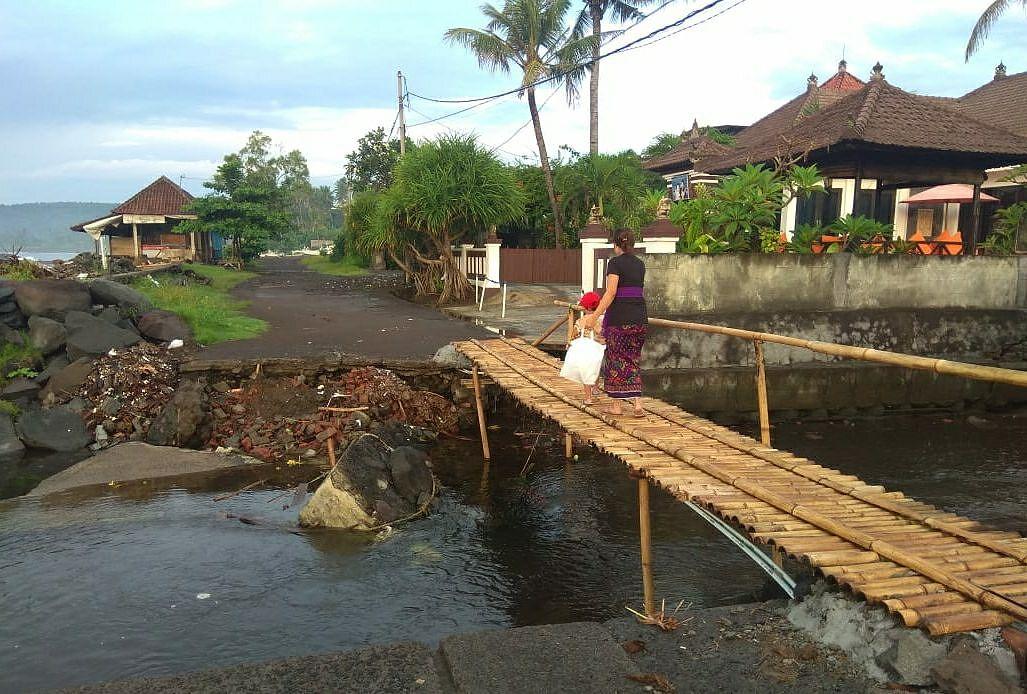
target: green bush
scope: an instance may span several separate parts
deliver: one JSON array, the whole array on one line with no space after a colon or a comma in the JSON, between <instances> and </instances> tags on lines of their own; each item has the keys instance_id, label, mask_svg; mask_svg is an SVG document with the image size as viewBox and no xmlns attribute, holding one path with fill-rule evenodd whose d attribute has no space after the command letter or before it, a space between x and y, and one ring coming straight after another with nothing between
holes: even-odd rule
<instances>
[{"instance_id":1,"label":"green bush","mask_svg":"<svg viewBox=\"0 0 1027 694\"><path fill-rule=\"evenodd\" d=\"M985 241L980 245L990 253L998 255L1011 255L1015 249L1016 238L1018 229L1023 225L1027 225L1027 202L1021 202L999 210L994 215L995 224L992 232Z\"/></svg>"}]
</instances>

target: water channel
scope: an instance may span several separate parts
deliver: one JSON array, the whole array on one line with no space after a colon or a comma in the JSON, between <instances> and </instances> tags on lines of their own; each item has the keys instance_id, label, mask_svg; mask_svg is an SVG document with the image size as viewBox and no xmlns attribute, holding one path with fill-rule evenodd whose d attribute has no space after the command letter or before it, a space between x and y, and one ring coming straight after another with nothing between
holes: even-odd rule
<instances>
[{"instance_id":1,"label":"water channel","mask_svg":"<svg viewBox=\"0 0 1027 694\"><path fill-rule=\"evenodd\" d=\"M529 424L510 420L494 436L495 461L484 471L476 442L448 440L432 453L444 489L440 511L377 542L329 532L293 534L296 509L282 510L281 490L318 472L304 467L240 472L146 484L127 484L95 494L0 501L0 691L24 691L136 676L148 676L402 640L433 642L449 633L485 628L619 617L640 595L635 486L618 463L582 449L576 462L564 461L559 439L541 436L526 474L520 474L536 438ZM997 525L1027 532L1027 418L989 416L972 424L964 417L931 415L845 422L793 423L774 428L775 444L828 465ZM665 493L653 494L653 527L657 595L699 607L752 601L766 594L765 577L737 550ZM219 502L213 497L268 476L268 485ZM226 514L255 517L262 525L244 524Z\"/></svg>"}]
</instances>

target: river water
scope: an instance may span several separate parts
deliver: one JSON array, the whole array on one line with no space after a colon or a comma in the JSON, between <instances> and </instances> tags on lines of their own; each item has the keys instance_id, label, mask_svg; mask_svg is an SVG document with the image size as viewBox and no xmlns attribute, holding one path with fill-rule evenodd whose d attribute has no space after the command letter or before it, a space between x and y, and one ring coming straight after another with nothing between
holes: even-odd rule
<instances>
[{"instance_id":1,"label":"river water","mask_svg":"<svg viewBox=\"0 0 1027 694\"><path fill-rule=\"evenodd\" d=\"M290 534L297 510L282 510L281 490L295 480L313 478L317 470L290 468L276 472L270 485L220 502L213 497L268 475L265 470L113 488L98 494L0 502L0 690L13 692L136 676L148 676L409 639L433 642L449 633L492 627L603 619L626 615L625 606L640 602L636 488L619 464L583 450L575 463L562 460L560 439L541 436L526 474L520 475L536 435L514 436L514 430L538 425L508 422L492 436L497 459L484 471L476 442L448 441L432 453L444 489L440 511L375 543L336 532ZM773 431L777 445L970 516L1027 532L1027 419L991 418L983 422L933 416L779 426ZM652 497L656 595L704 606L746 602L764 596L765 578L744 556L679 504L658 490ZM243 524L225 513L253 517L262 525Z\"/></svg>"}]
</instances>

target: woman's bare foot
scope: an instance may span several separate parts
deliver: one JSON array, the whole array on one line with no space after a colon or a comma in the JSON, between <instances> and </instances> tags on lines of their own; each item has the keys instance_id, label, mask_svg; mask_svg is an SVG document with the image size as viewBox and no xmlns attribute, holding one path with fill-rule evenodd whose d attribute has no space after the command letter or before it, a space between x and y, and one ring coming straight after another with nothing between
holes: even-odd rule
<instances>
[{"instance_id":1,"label":"woman's bare foot","mask_svg":"<svg viewBox=\"0 0 1027 694\"><path fill-rule=\"evenodd\" d=\"M608 406L603 409L603 412L609 415L617 417L622 416L624 413L622 408L619 403L615 403L615 404Z\"/></svg>"}]
</instances>

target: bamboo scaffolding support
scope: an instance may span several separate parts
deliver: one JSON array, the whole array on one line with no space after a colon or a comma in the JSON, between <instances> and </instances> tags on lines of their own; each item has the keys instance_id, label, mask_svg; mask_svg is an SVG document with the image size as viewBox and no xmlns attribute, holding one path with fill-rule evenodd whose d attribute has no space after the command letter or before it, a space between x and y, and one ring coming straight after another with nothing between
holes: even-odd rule
<instances>
[{"instance_id":1,"label":"bamboo scaffolding support","mask_svg":"<svg viewBox=\"0 0 1027 694\"><path fill-rule=\"evenodd\" d=\"M638 486L639 514L641 565L643 578L644 606L645 615L649 617L655 615L655 602L651 555L651 539L649 493L649 484L647 478L641 477L637 480Z\"/></svg>"},{"instance_id":2,"label":"bamboo scaffolding support","mask_svg":"<svg viewBox=\"0 0 1027 694\"><path fill-rule=\"evenodd\" d=\"M490 449L489 445L487 427L481 391L478 366L475 364L472 369L472 377L473 387L476 405L477 416L480 432L484 462L490 461Z\"/></svg>"},{"instance_id":3,"label":"bamboo scaffolding support","mask_svg":"<svg viewBox=\"0 0 1027 694\"><path fill-rule=\"evenodd\" d=\"M337 463L336 457L335 436L331 436L326 440L327 446L327 450L329 463L333 469Z\"/></svg>"},{"instance_id":4,"label":"bamboo scaffolding support","mask_svg":"<svg viewBox=\"0 0 1027 694\"><path fill-rule=\"evenodd\" d=\"M768 396L767 389L765 363L761 340L753 340L756 369L756 381L761 441L766 446L771 446Z\"/></svg>"},{"instance_id":5,"label":"bamboo scaffolding support","mask_svg":"<svg viewBox=\"0 0 1027 694\"><path fill-rule=\"evenodd\" d=\"M629 427L620 421L555 390L508 359L504 360L476 339L471 343L484 353L501 362L508 369L566 404L583 411L621 432L635 438L723 481L783 511L835 535L863 549L848 553L849 558L861 561L875 561L879 558L887 559L906 566L941 586L960 592L985 606L1001 610L1019 619L1027 619L1027 607L992 590L954 576L936 564L857 528L852 527L820 512L807 508L762 487L757 480L734 475L720 469L716 461L691 455L681 447L669 446L652 435ZM805 558L814 564L819 563L817 557L807 554ZM511 341L503 339L498 342L511 346ZM928 587L921 587L925 593Z\"/></svg>"},{"instance_id":6,"label":"bamboo scaffolding support","mask_svg":"<svg viewBox=\"0 0 1027 694\"><path fill-rule=\"evenodd\" d=\"M573 447L574 443L572 434L568 432L564 436L565 458L572 459L574 454L573 451Z\"/></svg>"},{"instance_id":7,"label":"bamboo scaffolding support","mask_svg":"<svg viewBox=\"0 0 1027 694\"><path fill-rule=\"evenodd\" d=\"M969 541L1005 555L1014 557L1027 565L1027 547L1014 546L1006 542L996 542L964 528L967 522L955 523L945 520L953 515L940 513L933 507L908 503L846 485L844 480L858 479L815 465L808 465L802 460L775 450L751 444L749 440L729 430L714 425L696 424L703 421L693 416L683 417L671 417L646 407L647 411L762 460L805 477L810 480L875 506ZM552 363L557 360L547 355L541 358L520 348L516 343L503 339L505 343L527 355L545 363ZM669 407L664 403L660 403L665 413ZM1027 380L1027 374L1013 371L1011 373L1023 375ZM918 508L930 511L931 515L917 510Z\"/></svg>"},{"instance_id":8,"label":"bamboo scaffolding support","mask_svg":"<svg viewBox=\"0 0 1027 694\"><path fill-rule=\"evenodd\" d=\"M574 338L576 318L576 313L574 308L570 307L569 306L566 319L567 325L567 346L569 347Z\"/></svg>"}]
</instances>

